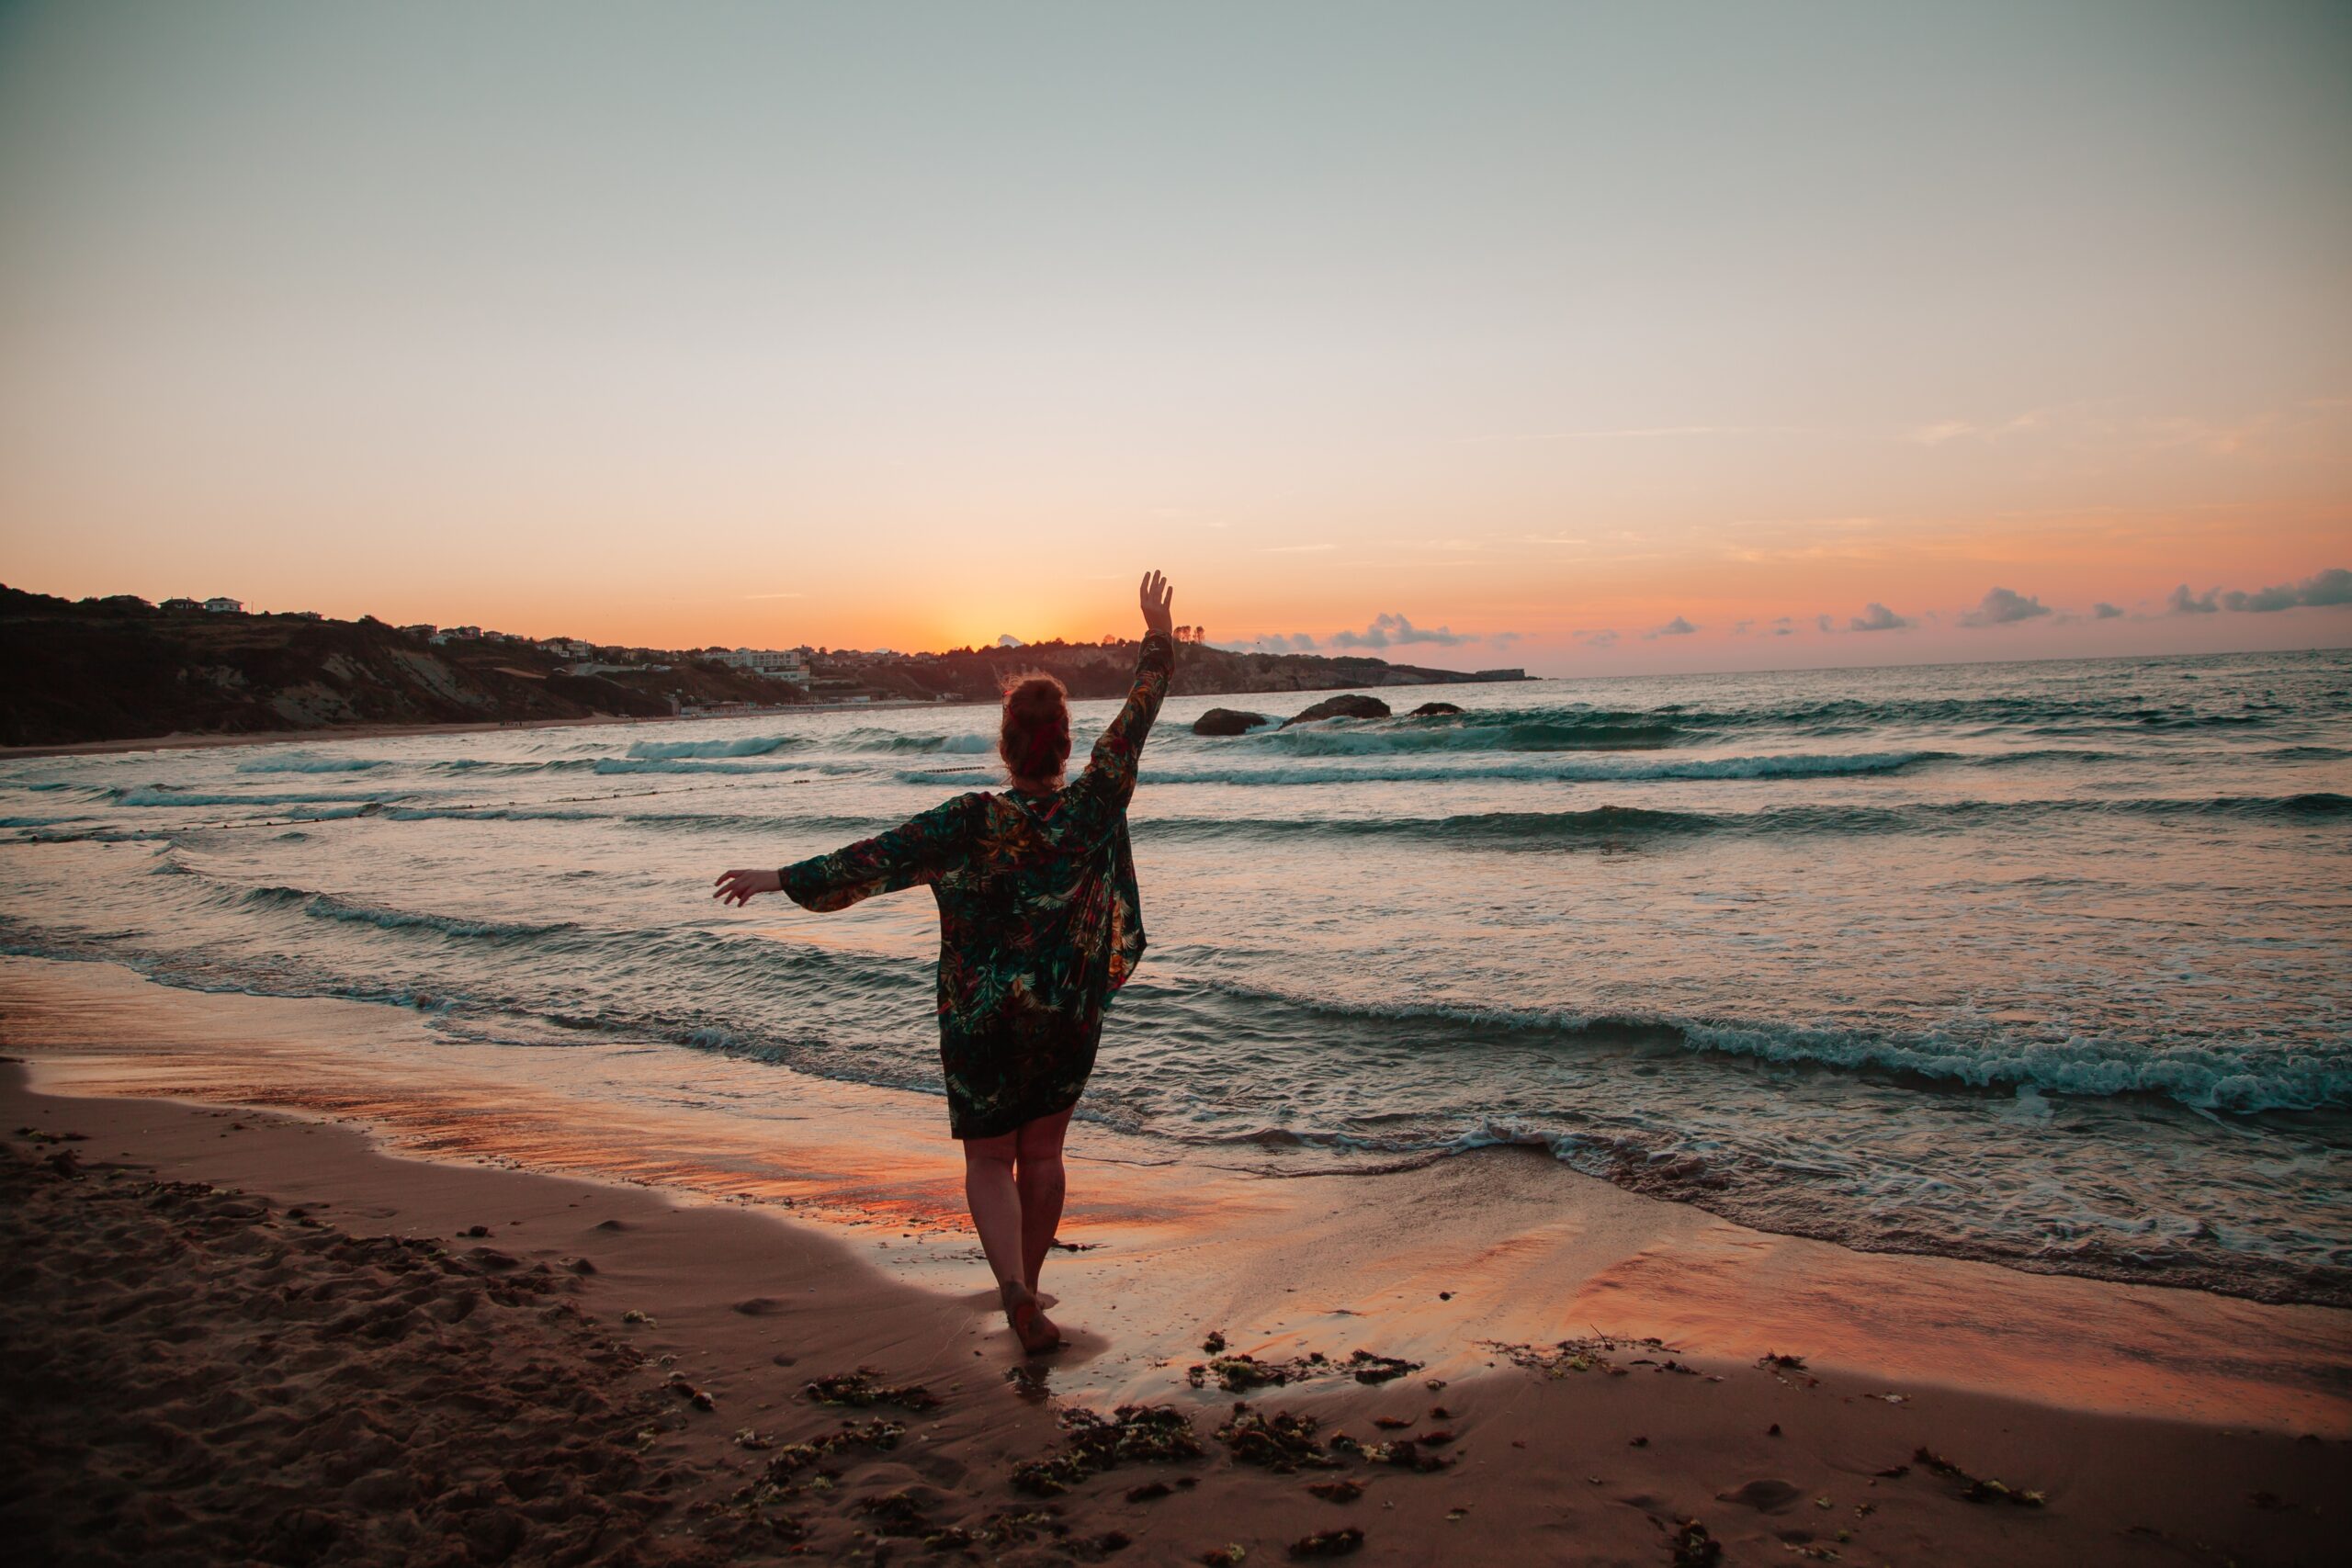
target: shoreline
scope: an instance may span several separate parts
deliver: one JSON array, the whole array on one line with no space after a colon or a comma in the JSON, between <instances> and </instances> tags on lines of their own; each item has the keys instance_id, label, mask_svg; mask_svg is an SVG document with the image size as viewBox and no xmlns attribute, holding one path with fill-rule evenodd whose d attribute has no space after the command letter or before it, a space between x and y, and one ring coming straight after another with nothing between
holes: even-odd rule
<instances>
[{"instance_id":1,"label":"shoreline","mask_svg":"<svg viewBox=\"0 0 2352 1568\"><path fill-rule=\"evenodd\" d=\"M1238 1392L1186 1382L1197 1329L1149 1319L1134 1292L1101 1292L1091 1251L1055 1264L1072 1350L1019 1364L987 1289L895 1278L836 1226L630 1184L390 1152L365 1126L151 1098L59 1095L26 1087L51 1065L0 1065L11 1189L9 1264L39 1244L40 1290L9 1292L10 1342L32 1348L33 1384L58 1333L96 1376L137 1378L137 1346L166 1328L172 1376L201 1375L207 1397L126 1389L119 1416L11 1392L0 1435L18 1483L0 1483L0 1521L33 1536L77 1523L86 1561L140 1561L159 1540L247 1555L254 1529L282 1531L291 1495L314 1562L499 1542L515 1562L715 1562L787 1554L878 1563L933 1541L948 1561L1188 1562L1231 1544L1261 1562L1317 1534L1358 1529L1364 1562L1668 1562L1694 1526L1736 1562L1838 1555L1860 1562L2320 1561L2328 1553L2352 1461L2346 1435L2072 1408L2055 1386L2039 1399L1890 1381L1873 1369L1711 1354L1628 1324L1528 1367L1487 1348L1448 1378L1433 1364L1374 1384L1332 1376ZM1065 1469L1023 1491L1022 1465L1069 1456L1069 1410L1111 1414L1088 1375L1133 1335L1179 1351L1147 1367L1149 1398L1190 1430L1198 1456ZM1237 1287L1220 1321L1233 1348L1272 1360L1296 1351L1251 1329L1250 1305L1333 1282L1328 1258L1262 1258L1279 1272ZM936 1407L821 1405L806 1385L861 1366L927 1390ZM95 1476L162 1429L180 1458L140 1478L140 1506L114 1515ZM202 1298L111 1276L144 1219ZM1256 1418L1308 1417L1318 1426L1282 1469L1250 1461L1236 1400ZM1390 1311L1321 1337L1331 1354L1419 1355L1399 1343L1414 1314ZM298 1413L332 1390L333 1422L295 1427L271 1469L252 1433L290 1397ZM271 1280L300 1269L291 1307L234 1290L260 1264ZM816 1451L850 1424L889 1438ZM1087 1222L1071 1237L1115 1251L1115 1227ZM300 1302L315 1295L344 1314L305 1327ZM256 1346L304 1344L309 1371ZM585 1424L564 1404L594 1393L601 1416ZM91 1280L59 1297L69 1261ZM1374 1446L1411 1437L1405 1461Z\"/></svg>"},{"instance_id":2,"label":"shoreline","mask_svg":"<svg viewBox=\"0 0 2352 1568\"><path fill-rule=\"evenodd\" d=\"M1813 1364L2117 1414L2263 1423L2352 1438L2352 1310L2055 1274L1928 1254L1857 1252L1836 1243L1754 1229L1686 1203L1636 1193L1524 1147L1500 1146L1377 1172L1277 1172L1185 1162L1157 1142L1083 1123L1072 1134L1072 1194L1065 1226L1102 1244L1055 1266L1099 1292L1102 1310L1182 1326L1122 1347L1088 1370L1090 1391L1119 1401L1156 1387L1156 1367L1256 1295L1280 1303L1257 1320L1267 1345L1328 1348L1323 1339L1381 1322L1393 1348L1449 1376L1481 1365L1480 1341L1540 1341L1589 1329L1662 1335L1697 1352L1743 1359L1800 1344ZM788 1213L847 1241L883 1271L928 1291L968 1292L979 1265L962 1205L960 1167L930 1097L802 1075L750 1059L683 1055L663 1045L569 1045L560 1055L451 1038L410 1010L363 1002L178 990L111 963L0 957L0 1047L33 1057L36 1087L51 1093L166 1099L351 1122L401 1156L535 1169Z\"/></svg>"}]
</instances>

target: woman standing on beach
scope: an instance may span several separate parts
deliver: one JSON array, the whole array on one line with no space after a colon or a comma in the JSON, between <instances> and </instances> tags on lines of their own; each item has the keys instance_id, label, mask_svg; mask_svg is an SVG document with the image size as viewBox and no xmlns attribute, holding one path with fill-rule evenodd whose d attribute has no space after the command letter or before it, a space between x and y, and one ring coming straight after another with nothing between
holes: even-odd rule
<instances>
[{"instance_id":1,"label":"woman standing on beach","mask_svg":"<svg viewBox=\"0 0 2352 1568\"><path fill-rule=\"evenodd\" d=\"M1037 1303L1038 1278L1064 1205L1063 1134L1094 1062L1105 1005L1144 953L1145 938L1125 816L1144 741L1167 692L1173 664L1170 588L1156 570L1144 577L1139 593L1146 626L1134 688L1076 782L1062 782L1071 740L1064 688L1050 676L1029 677L1006 690L999 743L1012 788L960 795L881 835L779 870L728 870L713 896L740 906L754 895L780 890L810 910L837 910L873 895L928 883L938 901L942 928L937 1001L952 1134L965 1145L967 1199L1014 1335L1032 1355L1055 1348L1060 1337Z\"/></svg>"}]
</instances>

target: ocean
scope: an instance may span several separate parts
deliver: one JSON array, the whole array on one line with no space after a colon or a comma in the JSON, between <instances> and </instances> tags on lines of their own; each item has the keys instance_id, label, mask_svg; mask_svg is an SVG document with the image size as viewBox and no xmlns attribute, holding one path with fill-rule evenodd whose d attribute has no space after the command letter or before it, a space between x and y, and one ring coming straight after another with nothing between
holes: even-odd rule
<instances>
[{"instance_id":1,"label":"ocean","mask_svg":"<svg viewBox=\"0 0 2352 1568\"><path fill-rule=\"evenodd\" d=\"M1171 699L1151 737L1131 818L1150 951L1113 1009L1082 1115L1192 1158L1276 1173L1371 1171L1505 1143L1538 1146L1576 1169L1777 1232L2282 1300L2352 1301L2352 651L1400 688L1379 693L1399 713L1437 699L1467 710L1196 739L1189 723L1211 705L1303 707L1324 694ZM802 1073L936 1098L933 901L918 889L820 917L770 897L735 912L707 897L724 868L780 865L876 831L957 792L997 787L991 709L955 705L0 761L0 952L121 963L175 987L360 999L413 1010L447 1037L535 1051L625 1041L653 1051L672 1083L712 1053L775 1066L778 1096ZM1115 704L1075 705L1080 754Z\"/></svg>"}]
</instances>

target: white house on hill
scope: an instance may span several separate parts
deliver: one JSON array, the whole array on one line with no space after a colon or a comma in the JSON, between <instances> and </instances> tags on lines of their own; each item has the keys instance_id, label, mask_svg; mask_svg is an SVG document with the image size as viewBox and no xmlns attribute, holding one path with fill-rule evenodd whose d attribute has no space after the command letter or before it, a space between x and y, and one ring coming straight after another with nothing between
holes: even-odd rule
<instances>
[{"instance_id":1,"label":"white house on hill","mask_svg":"<svg viewBox=\"0 0 2352 1568\"><path fill-rule=\"evenodd\" d=\"M208 598L203 604L205 611L214 613L242 613L243 608L242 602L236 599L223 596Z\"/></svg>"},{"instance_id":2,"label":"white house on hill","mask_svg":"<svg viewBox=\"0 0 2352 1568\"><path fill-rule=\"evenodd\" d=\"M796 650L754 649L740 648L730 651L722 651L715 656L719 662L775 678L801 682L808 679L808 671L801 655Z\"/></svg>"}]
</instances>

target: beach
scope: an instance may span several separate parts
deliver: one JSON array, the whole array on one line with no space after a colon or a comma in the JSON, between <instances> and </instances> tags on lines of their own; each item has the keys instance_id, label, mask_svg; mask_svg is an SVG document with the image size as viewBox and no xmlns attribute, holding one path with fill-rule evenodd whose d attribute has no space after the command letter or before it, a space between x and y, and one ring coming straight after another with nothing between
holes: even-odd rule
<instances>
[{"instance_id":1,"label":"beach","mask_svg":"<svg viewBox=\"0 0 2352 1568\"><path fill-rule=\"evenodd\" d=\"M386 1071L414 1020L362 1004L187 993L101 964L0 964L8 1108L11 1528L55 1532L55 1561L219 1561L224 1542L263 1540L266 1561L711 1562L799 1553L828 1561L1189 1562L1234 1545L1264 1562L1313 1538L1371 1561L1717 1561L1966 1562L2322 1562L2352 1472L2352 1314L1776 1237L1596 1180L1520 1148L1342 1179L1185 1168L1091 1129L1074 1141L1074 1200L1046 1281L1074 1345L1024 1376L957 1208L952 1145L871 1090L797 1077L771 1086L802 1114L759 1179L684 1105L666 1124L614 1126L458 1053L429 1084ZM1087 1439L1081 1410L1113 1422L1120 1405L1172 1409L1190 1438ZM825 1404L809 1388L864 1367L904 1403Z\"/></svg>"},{"instance_id":2,"label":"beach","mask_svg":"<svg viewBox=\"0 0 2352 1568\"><path fill-rule=\"evenodd\" d=\"M1197 736L1202 697L1171 700L1150 742L1131 820L1150 946L1113 1007L1070 1142L1070 1201L1044 1284L1070 1343L1035 1364L1017 1357L969 1224L937 1079L932 901L910 892L833 914L709 899L718 868L789 863L995 780L991 734L967 712L839 712L0 760L0 1034L10 1077L9 1521L68 1561L437 1562L1006 1561L1746 1562L2320 1562L2352 1469L2352 1216L2346 1000L2344 654L1446 688L1460 712L1350 718ZM1111 705L1074 705L1081 749Z\"/></svg>"}]
</instances>

